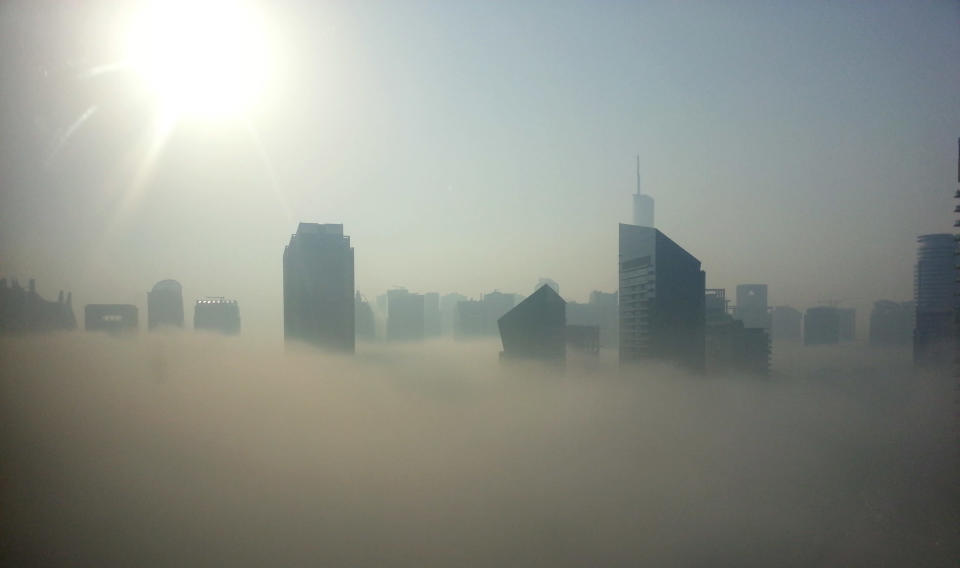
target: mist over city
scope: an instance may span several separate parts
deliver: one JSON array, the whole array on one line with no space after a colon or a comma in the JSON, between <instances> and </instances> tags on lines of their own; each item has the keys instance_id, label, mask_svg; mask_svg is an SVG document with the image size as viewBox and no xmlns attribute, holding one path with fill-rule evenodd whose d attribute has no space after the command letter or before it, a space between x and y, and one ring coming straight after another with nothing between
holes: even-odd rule
<instances>
[{"instance_id":1,"label":"mist over city","mask_svg":"<svg viewBox=\"0 0 960 568\"><path fill-rule=\"evenodd\" d=\"M956 228L960 223L959 3L936 2L821 5L779 2L676 3L274 2L227 0L41 3L13 0L0 7L0 564L18 566L103 565L358 565L955 566L960 558L960 285Z\"/></svg>"}]
</instances>

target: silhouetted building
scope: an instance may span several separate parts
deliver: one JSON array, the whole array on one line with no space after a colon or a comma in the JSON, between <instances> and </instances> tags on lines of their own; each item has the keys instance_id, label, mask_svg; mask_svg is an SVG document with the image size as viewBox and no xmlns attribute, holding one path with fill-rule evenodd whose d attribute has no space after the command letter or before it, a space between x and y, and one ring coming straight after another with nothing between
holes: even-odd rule
<instances>
[{"instance_id":1,"label":"silhouetted building","mask_svg":"<svg viewBox=\"0 0 960 568\"><path fill-rule=\"evenodd\" d=\"M304 341L318 346L352 353L355 349L354 251L347 236L343 236L343 224L300 223L296 234L292 235L283 255L284 319L285 339Z\"/></svg>"},{"instance_id":2,"label":"silhouetted building","mask_svg":"<svg viewBox=\"0 0 960 568\"><path fill-rule=\"evenodd\" d=\"M886 300L879 300L874 303L870 316L869 341L870 345L881 346L910 345L914 326L913 322L915 307L914 302L897 302Z\"/></svg>"},{"instance_id":3,"label":"silhouetted building","mask_svg":"<svg viewBox=\"0 0 960 568\"><path fill-rule=\"evenodd\" d=\"M566 340L567 346L576 351L591 355L598 356L600 347L600 328L596 325L586 325L568 324L566 327Z\"/></svg>"},{"instance_id":4,"label":"silhouetted building","mask_svg":"<svg viewBox=\"0 0 960 568\"><path fill-rule=\"evenodd\" d=\"M43 332L59 330L71 330L76 328L76 320L72 307L72 294L68 292L65 299L63 291L59 292L57 301L47 301L37 293L35 279L30 279L29 288L25 291L15 279L8 287L7 279L0 279L0 333L22 333Z\"/></svg>"},{"instance_id":5,"label":"silhouetted building","mask_svg":"<svg viewBox=\"0 0 960 568\"><path fill-rule=\"evenodd\" d=\"M566 330L565 311L565 302L549 285L544 285L497 320L503 347L502 356L506 358L521 358L545 360L563 363L565 359Z\"/></svg>"},{"instance_id":6,"label":"silhouetted building","mask_svg":"<svg viewBox=\"0 0 960 568\"><path fill-rule=\"evenodd\" d=\"M355 298L355 315L356 337L364 340L371 341L376 339L376 322L373 310L369 302L357 291Z\"/></svg>"},{"instance_id":7,"label":"silhouetted building","mask_svg":"<svg viewBox=\"0 0 960 568\"><path fill-rule=\"evenodd\" d=\"M464 296L457 293L449 293L444 295L440 299L441 323L441 330L443 335L454 335L456 327L457 317L457 304L468 299Z\"/></svg>"},{"instance_id":8,"label":"silhouetted building","mask_svg":"<svg viewBox=\"0 0 960 568\"><path fill-rule=\"evenodd\" d=\"M568 325L582 325L598 327L599 332L599 343L600 347L616 348L618 343L618 308L617 293L606 293L599 291L592 291L588 303L584 304L571 301L567 302L567 317Z\"/></svg>"},{"instance_id":9,"label":"silhouetted building","mask_svg":"<svg viewBox=\"0 0 960 568\"><path fill-rule=\"evenodd\" d=\"M768 312L767 293L767 284L742 284L737 286L736 293L737 293L736 306L734 313L734 318L743 321L744 327L770 329L770 316Z\"/></svg>"},{"instance_id":10,"label":"silhouetted building","mask_svg":"<svg viewBox=\"0 0 960 568\"><path fill-rule=\"evenodd\" d=\"M112 333L136 332L138 328L138 309L135 305L119 304L87 304L84 311L84 326L86 331L102 331Z\"/></svg>"},{"instance_id":11,"label":"silhouetted building","mask_svg":"<svg viewBox=\"0 0 960 568\"><path fill-rule=\"evenodd\" d=\"M423 295L411 293L405 289L394 289L387 292L388 299L387 306L388 313L387 324L387 341L422 341L424 337L424 316L425 312Z\"/></svg>"},{"instance_id":12,"label":"silhouetted building","mask_svg":"<svg viewBox=\"0 0 960 568\"><path fill-rule=\"evenodd\" d=\"M534 288L534 292L544 285L550 286L555 292L560 293L559 284L554 280L550 278L542 277L538 279L538 283Z\"/></svg>"},{"instance_id":13,"label":"silhouetted building","mask_svg":"<svg viewBox=\"0 0 960 568\"><path fill-rule=\"evenodd\" d=\"M701 262L658 230L648 227L619 224L619 277L620 363L649 359L670 361L698 371L704 370L705 346L704 340L705 312L705 274L700 268Z\"/></svg>"},{"instance_id":14,"label":"silhouetted building","mask_svg":"<svg viewBox=\"0 0 960 568\"><path fill-rule=\"evenodd\" d=\"M838 335L839 341L844 342L854 341L856 337L856 310L853 308L837 308L838 324Z\"/></svg>"},{"instance_id":15,"label":"silhouetted building","mask_svg":"<svg viewBox=\"0 0 960 568\"><path fill-rule=\"evenodd\" d=\"M953 355L954 311L958 306L958 287L954 264L956 260L957 244L952 234L929 234L917 237L919 244L915 269L914 290L914 298L916 305L914 340L914 362L923 365L944 365L949 363Z\"/></svg>"},{"instance_id":16,"label":"silhouetted building","mask_svg":"<svg viewBox=\"0 0 960 568\"><path fill-rule=\"evenodd\" d=\"M803 317L801 312L789 306L778 306L773 309L772 316L772 337L774 341L800 341L802 337L802 321Z\"/></svg>"},{"instance_id":17,"label":"silhouetted building","mask_svg":"<svg viewBox=\"0 0 960 568\"><path fill-rule=\"evenodd\" d=\"M744 373L759 376L768 376L770 367L770 340L768 332L762 328L746 328L741 320L734 319L729 313L724 289L706 289L705 294L705 315L706 319L705 340L705 363L707 371L711 373Z\"/></svg>"},{"instance_id":18,"label":"silhouetted building","mask_svg":"<svg viewBox=\"0 0 960 568\"><path fill-rule=\"evenodd\" d=\"M484 295L482 299L484 314L484 333L488 335L496 335L497 332L498 320L515 306L516 296L513 294L500 292L495 290L495 291Z\"/></svg>"},{"instance_id":19,"label":"silhouetted building","mask_svg":"<svg viewBox=\"0 0 960 568\"><path fill-rule=\"evenodd\" d=\"M807 309L804 318L804 345L813 345L836 344L840 339L840 318L838 309L833 306L820 306Z\"/></svg>"},{"instance_id":20,"label":"silhouetted building","mask_svg":"<svg viewBox=\"0 0 960 568\"><path fill-rule=\"evenodd\" d=\"M206 297L196 301L194 309L194 330L219 332L228 335L238 335L242 329L238 301L219 297Z\"/></svg>"},{"instance_id":21,"label":"silhouetted building","mask_svg":"<svg viewBox=\"0 0 960 568\"><path fill-rule=\"evenodd\" d=\"M636 186L636 192L633 196L633 223L635 226L654 227L654 199L648 195L642 194L641 187L639 156L638 154L637 159Z\"/></svg>"},{"instance_id":22,"label":"silhouetted building","mask_svg":"<svg viewBox=\"0 0 960 568\"><path fill-rule=\"evenodd\" d=\"M435 292L424 293L424 333L425 337L437 337L441 335L441 324L440 299L439 294Z\"/></svg>"},{"instance_id":23,"label":"silhouetted building","mask_svg":"<svg viewBox=\"0 0 960 568\"><path fill-rule=\"evenodd\" d=\"M480 337L486 335L487 328L485 314L484 305L482 301L472 300L464 300L456 303L457 315L455 323L454 336L458 339L467 339Z\"/></svg>"},{"instance_id":24,"label":"silhouetted building","mask_svg":"<svg viewBox=\"0 0 960 568\"><path fill-rule=\"evenodd\" d=\"M166 279L155 284L151 291L147 293L148 330L152 330L159 326L184 327L184 313L182 293L182 288L179 282L171 279Z\"/></svg>"}]
</instances>

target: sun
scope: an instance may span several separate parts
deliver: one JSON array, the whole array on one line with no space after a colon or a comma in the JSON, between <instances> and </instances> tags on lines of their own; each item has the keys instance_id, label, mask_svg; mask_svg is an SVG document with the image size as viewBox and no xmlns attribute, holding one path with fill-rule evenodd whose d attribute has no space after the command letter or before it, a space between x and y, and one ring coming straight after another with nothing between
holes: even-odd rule
<instances>
[{"instance_id":1,"label":"sun","mask_svg":"<svg viewBox=\"0 0 960 568\"><path fill-rule=\"evenodd\" d=\"M249 110L261 96L268 74L268 49L262 16L252 2L241 0L153 0L138 14L129 30L128 63L142 77L159 103L171 112L207 116L235 115Z\"/></svg>"}]
</instances>

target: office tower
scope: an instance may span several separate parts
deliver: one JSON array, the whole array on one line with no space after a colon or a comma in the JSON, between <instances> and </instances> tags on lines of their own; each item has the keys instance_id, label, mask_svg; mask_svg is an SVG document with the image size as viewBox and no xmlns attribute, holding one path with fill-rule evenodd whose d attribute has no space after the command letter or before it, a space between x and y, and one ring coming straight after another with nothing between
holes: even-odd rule
<instances>
[{"instance_id":1,"label":"office tower","mask_svg":"<svg viewBox=\"0 0 960 568\"><path fill-rule=\"evenodd\" d=\"M745 328L755 328L770 329L770 321L767 300L767 284L741 284L736 287L736 305L733 318L743 321Z\"/></svg>"},{"instance_id":2,"label":"office tower","mask_svg":"<svg viewBox=\"0 0 960 568\"><path fill-rule=\"evenodd\" d=\"M72 305L72 294L68 292L66 298L61 290L56 301L48 301L41 297L37 291L35 279L30 279L28 289L23 289L15 278L8 287L7 279L3 278L0 282L0 333L9 332L43 332L59 330L74 330L77 324Z\"/></svg>"},{"instance_id":3,"label":"office tower","mask_svg":"<svg viewBox=\"0 0 960 568\"><path fill-rule=\"evenodd\" d=\"M372 308L369 302L357 291L355 298L355 318L356 338L371 341L376 338L376 319Z\"/></svg>"},{"instance_id":4,"label":"office tower","mask_svg":"<svg viewBox=\"0 0 960 568\"><path fill-rule=\"evenodd\" d=\"M914 362L923 365L931 364L938 365L948 364L953 354L954 320L954 311L958 306L958 288L954 264L956 257L957 247L953 234L930 234L918 236L917 262L915 266L914 291L914 298L916 305L916 314L914 336Z\"/></svg>"},{"instance_id":5,"label":"office tower","mask_svg":"<svg viewBox=\"0 0 960 568\"><path fill-rule=\"evenodd\" d=\"M438 293L434 292L424 293L424 333L425 337L439 337L441 334L441 322L440 297Z\"/></svg>"},{"instance_id":6,"label":"office tower","mask_svg":"<svg viewBox=\"0 0 960 568\"><path fill-rule=\"evenodd\" d=\"M565 301L548 285L544 285L497 320L503 348L502 357L534 359L563 363L566 353L565 349L566 339Z\"/></svg>"},{"instance_id":7,"label":"office tower","mask_svg":"<svg viewBox=\"0 0 960 568\"><path fill-rule=\"evenodd\" d=\"M414 294L405 289L395 289L387 291L387 341L422 341L424 337L424 296L420 294Z\"/></svg>"},{"instance_id":8,"label":"office tower","mask_svg":"<svg viewBox=\"0 0 960 568\"><path fill-rule=\"evenodd\" d=\"M559 284L554 280L550 278L544 277L538 278L538 283L534 288L534 292L544 285L549 285L555 292L560 293Z\"/></svg>"},{"instance_id":9,"label":"office tower","mask_svg":"<svg viewBox=\"0 0 960 568\"><path fill-rule=\"evenodd\" d=\"M874 303L870 316L869 341L870 345L883 346L908 345L911 341L914 325L913 321L915 308L914 302L897 302L886 300L879 300Z\"/></svg>"},{"instance_id":10,"label":"office tower","mask_svg":"<svg viewBox=\"0 0 960 568\"><path fill-rule=\"evenodd\" d=\"M350 244L350 237L343 235L343 224L300 223L297 230L284 250L283 262L284 316L285 339L303 341L320 347L353 353L355 349L354 251Z\"/></svg>"},{"instance_id":11,"label":"office tower","mask_svg":"<svg viewBox=\"0 0 960 568\"><path fill-rule=\"evenodd\" d=\"M228 335L238 335L241 330L241 321L238 302L224 297L207 297L196 300L194 311L194 330L213 331Z\"/></svg>"},{"instance_id":12,"label":"office tower","mask_svg":"<svg viewBox=\"0 0 960 568\"><path fill-rule=\"evenodd\" d=\"M166 279L156 283L148 294L147 302L148 316L148 330L152 330L159 326L184 327L184 313L182 293L182 288L179 282L171 279Z\"/></svg>"},{"instance_id":13,"label":"office tower","mask_svg":"<svg viewBox=\"0 0 960 568\"><path fill-rule=\"evenodd\" d=\"M773 309L772 316L772 339L775 341L800 341L802 337L802 313L798 310L789 306L778 306Z\"/></svg>"},{"instance_id":14,"label":"office tower","mask_svg":"<svg viewBox=\"0 0 960 568\"><path fill-rule=\"evenodd\" d=\"M833 306L820 306L807 309L803 320L804 328L804 345L813 345L836 344L840 339L840 315L838 309Z\"/></svg>"},{"instance_id":15,"label":"office tower","mask_svg":"<svg viewBox=\"0 0 960 568\"><path fill-rule=\"evenodd\" d=\"M657 229L647 227L619 224L619 285L620 363L651 359L673 362L697 371L704 370L705 274L701 269L701 262Z\"/></svg>"},{"instance_id":16,"label":"office tower","mask_svg":"<svg viewBox=\"0 0 960 568\"><path fill-rule=\"evenodd\" d=\"M728 312L724 289L706 289L705 294L705 362L706 370L711 373L727 373L748 374L758 376L768 376L770 367L770 340L768 332L762 328L746 328L742 320L734 319Z\"/></svg>"},{"instance_id":17,"label":"office tower","mask_svg":"<svg viewBox=\"0 0 960 568\"><path fill-rule=\"evenodd\" d=\"M654 199L648 195L642 194L641 187L639 155L637 157L636 186L636 192L633 196L633 223L636 226L649 227L654 227Z\"/></svg>"},{"instance_id":18,"label":"office tower","mask_svg":"<svg viewBox=\"0 0 960 568\"><path fill-rule=\"evenodd\" d=\"M103 331L113 333L136 332L138 328L138 309L135 305L119 304L87 304L84 311L84 326L86 331Z\"/></svg>"}]
</instances>

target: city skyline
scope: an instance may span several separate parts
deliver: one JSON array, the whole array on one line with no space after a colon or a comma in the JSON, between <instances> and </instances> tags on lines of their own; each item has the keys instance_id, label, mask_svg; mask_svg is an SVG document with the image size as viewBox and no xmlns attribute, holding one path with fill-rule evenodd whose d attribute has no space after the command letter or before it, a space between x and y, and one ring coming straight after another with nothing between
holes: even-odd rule
<instances>
[{"instance_id":1,"label":"city skyline","mask_svg":"<svg viewBox=\"0 0 960 568\"><path fill-rule=\"evenodd\" d=\"M747 10L655 4L594 9L573 3L552 11L549 25L533 5L522 6L507 20L493 7L454 5L427 10L421 5L371 7L331 4L324 8L275 6L270 20L290 32L272 88L249 117L255 139L244 121L181 121L136 188L132 178L151 127L144 103L122 78L82 74L114 55L96 32L112 29L113 20L90 7L91 28L79 27L40 48L28 63L16 56L81 8L13 3L4 8L0 68L12 86L0 109L10 133L0 149L0 166L8 173L0 215L0 273L74 291L76 304L120 302L144 307L143 291L167 276L185 283L188 302L207 294L225 294L244 303L244 331L269 337L282 328L280 278L251 268L272 265L296 221L338 222L350 226L357 251L357 289L371 297L396 285L476 297L495 289L522 293L543 273L561 282L565 298L584 301L591 291L616 289L615 255L589 252L616 250L616 222L630 222L636 154L640 155L644 192L657 197L657 226L698 252L711 286L732 289L741 282L767 282L771 305L814 306L823 298L846 298L864 319L874 299L910 299L915 236L949 230L955 141L960 125L952 95L960 86L952 65L960 51L954 27L960 8L954 5L754 6ZM577 235L565 248L551 248L554 236L571 232ZM94 104L98 110L68 138L65 133ZM413 22L424 34L406 34ZM327 33L306 34L314 24Z\"/></svg>"}]
</instances>

